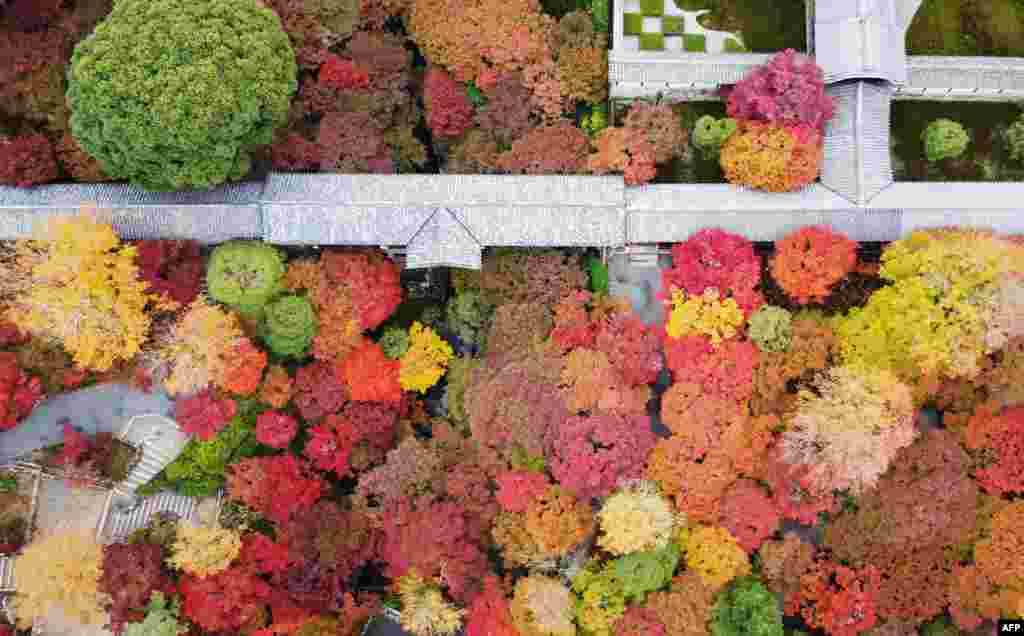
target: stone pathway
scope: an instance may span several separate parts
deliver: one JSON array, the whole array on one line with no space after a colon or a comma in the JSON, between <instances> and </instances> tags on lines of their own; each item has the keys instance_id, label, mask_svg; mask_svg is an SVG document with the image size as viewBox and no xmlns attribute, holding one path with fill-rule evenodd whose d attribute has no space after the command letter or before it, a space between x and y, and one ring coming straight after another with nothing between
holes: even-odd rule
<instances>
[{"instance_id":1,"label":"stone pathway","mask_svg":"<svg viewBox=\"0 0 1024 636\"><path fill-rule=\"evenodd\" d=\"M136 415L154 413L170 415L174 404L163 392L144 393L125 384L107 383L58 395L46 400L35 408L31 415L11 430L0 433L0 465L24 456L35 449L60 443L63 437L62 421L66 418L78 429L87 434L94 434L101 431L116 433L122 428L126 419Z\"/></svg>"}]
</instances>

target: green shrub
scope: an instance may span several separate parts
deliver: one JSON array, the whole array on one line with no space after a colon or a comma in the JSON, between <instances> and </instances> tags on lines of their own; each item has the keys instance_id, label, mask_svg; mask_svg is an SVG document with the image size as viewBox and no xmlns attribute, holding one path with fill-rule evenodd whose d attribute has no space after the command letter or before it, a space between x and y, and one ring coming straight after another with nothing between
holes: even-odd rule
<instances>
[{"instance_id":1,"label":"green shrub","mask_svg":"<svg viewBox=\"0 0 1024 636\"><path fill-rule=\"evenodd\" d=\"M311 302L304 296L289 295L281 297L266 306L262 334L264 340L272 352L278 355L300 358L305 356L315 333L317 328L317 319Z\"/></svg>"},{"instance_id":2,"label":"green shrub","mask_svg":"<svg viewBox=\"0 0 1024 636\"><path fill-rule=\"evenodd\" d=\"M748 324L748 337L763 352L783 352L789 348L792 338L792 316L790 312L783 308L770 305L763 305L751 315Z\"/></svg>"},{"instance_id":3,"label":"green shrub","mask_svg":"<svg viewBox=\"0 0 1024 636\"><path fill-rule=\"evenodd\" d=\"M252 407L257 403L250 400L237 400L240 412L220 431L210 440L204 441L194 438L188 442L183 452L151 481L143 495L169 486L181 494L194 497L213 497L225 484L225 472L228 465L256 453L259 445L255 438L255 421L259 410Z\"/></svg>"},{"instance_id":4,"label":"green shrub","mask_svg":"<svg viewBox=\"0 0 1024 636\"><path fill-rule=\"evenodd\" d=\"M711 629L713 636L783 636L784 632L777 597L756 579L751 577L744 577L734 581L717 597L713 610Z\"/></svg>"},{"instance_id":5,"label":"green shrub","mask_svg":"<svg viewBox=\"0 0 1024 636\"><path fill-rule=\"evenodd\" d=\"M725 118L717 119L710 115L704 115L695 121L692 138L695 146L707 160L717 158L721 147L736 130L738 126L737 121L731 118Z\"/></svg>"},{"instance_id":6,"label":"green shrub","mask_svg":"<svg viewBox=\"0 0 1024 636\"><path fill-rule=\"evenodd\" d=\"M258 0L118 0L107 18L75 48L69 69L67 99L71 109L71 132L84 149L99 161L107 175L153 190L207 188L246 176L250 167L249 147L271 143L274 129L286 121L291 97L297 89L297 69L294 51L277 15Z\"/></svg>"},{"instance_id":7,"label":"green shrub","mask_svg":"<svg viewBox=\"0 0 1024 636\"><path fill-rule=\"evenodd\" d=\"M591 107L590 112L585 114L580 121L580 126L591 138L595 137L603 130L608 127L609 122L608 119L609 114L607 103L602 103Z\"/></svg>"},{"instance_id":8,"label":"green shrub","mask_svg":"<svg viewBox=\"0 0 1024 636\"><path fill-rule=\"evenodd\" d=\"M0 472L0 493L8 493L17 491L18 483L17 474L13 472Z\"/></svg>"},{"instance_id":9,"label":"green shrub","mask_svg":"<svg viewBox=\"0 0 1024 636\"><path fill-rule=\"evenodd\" d=\"M960 123L948 119L940 118L931 122L922 134L922 140L924 144L926 158L930 161L937 161L949 158L957 158L964 153L970 140L968 133Z\"/></svg>"},{"instance_id":10,"label":"green shrub","mask_svg":"<svg viewBox=\"0 0 1024 636\"><path fill-rule=\"evenodd\" d=\"M600 33L608 34L610 29L610 9L609 0L592 0L591 9L593 24L595 32Z\"/></svg>"},{"instance_id":11,"label":"green shrub","mask_svg":"<svg viewBox=\"0 0 1024 636\"><path fill-rule=\"evenodd\" d=\"M151 600L145 609L146 614L144 619L140 622L132 622L125 625L124 636L177 636L189 632L189 627L179 622L180 603L176 599L169 603L162 592L157 591L152 594Z\"/></svg>"},{"instance_id":12,"label":"green shrub","mask_svg":"<svg viewBox=\"0 0 1024 636\"><path fill-rule=\"evenodd\" d=\"M284 260L281 253L271 245L257 241L233 241L219 245L213 250L208 264L207 275L207 286L210 296L216 301L230 306L247 316L257 317L266 304L282 290L282 279L285 269Z\"/></svg>"},{"instance_id":13,"label":"green shrub","mask_svg":"<svg viewBox=\"0 0 1024 636\"><path fill-rule=\"evenodd\" d=\"M684 50L688 52L706 52L706 36L703 35L687 34L683 36Z\"/></svg>"},{"instance_id":14,"label":"green shrub","mask_svg":"<svg viewBox=\"0 0 1024 636\"><path fill-rule=\"evenodd\" d=\"M663 549L631 553L615 559L611 564L616 579L620 581L627 600L642 601L647 593L663 588L671 579L680 561L680 550L673 542Z\"/></svg>"},{"instance_id":15,"label":"green shrub","mask_svg":"<svg viewBox=\"0 0 1024 636\"><path fill-rule=\"evenodd\" d=\"M682 34L684 29L684 20L682 16L669 16L667 15L662 17L662 34Z\"/></svg>"},{"instance_id":16,"label":"green shrub","mask_svg":"<svg viewBox=\"0 0 1024 636\"><path fill-rule=\"evenodd\" d=\"M664 36L659 33L645 33L640 35L639 42L640 46L640 50L664 50Z\"/></svg>"},{"instance_id":17,"label":"green shrub","mask_svg":"<svg viewBox=\"0 0 1024 636\"><path fill-rule=\"evenodd\" d=\"M388 327L383 333L378 343L386 356L391 359L397 359L403 356L408 350L410 346L410 338L407 330L397 327Z\"/></svg>"},{"instance_id":18,"label":"green shrub","mask_svg":"<svg viewBox=\"0 0 1024 636\"><path fill-rule=\"evenodd\" d=\"M587 261L587 265L589 272L590 288L594 293L607 295L609 292L609 271L607 266L601 258L594 256L590 256Z\"/></svg>"},{"instance_id":19,"label":"green shrub","mask_svg":"<svg viewBox=\"0 0 1024 636\"><path fill-rule=\"evenodd\" d=\"M664 11L664 0L640 0L641 13L645 16L652 17L659 17L663 15Z\"/></svg>"},{"instance_id":20,"label":"green shrub","mask_svg":"<svg viewBox=\"0 0 1024 636\"><path fill-rule=\"evenodd\" d=\"M178 524L180 516L172 512L158 512L151 516L146 525L133 531L127 538L127 544L155 544L169 550L176 540Z\"/></svg>"},{"instance_id":21,"label":"green shrub","mask_svg":"<svg viewBox=\"0 0 1024 636\"><path fill-rule=\"evenodd\" d=\"M492 310L491 306L484 302L479 292L470 290L456 295L450 299L446 307L447 327L459 340L468 345L481 345L486 331Z\"/></svg>"},{"instance_id":22,"label":"green shrub","mask_svg":"<svg viewBox=\"0 0 1024 636\"><path fill-rule=\"evenodd\" d=\"M643 17L641 14L633 13L626 13L624 16L624 35L641 35L643 32Z\"/></svg>"},{"instance_id":23,"label":"green shrub","mask_svg":"<svg viewBox=\"0 0 1024 636\"><path fill-rule=\"evenodd\" d=\"M1006 146L1009 156L1012 160L1024 163L1024 113L1020 118L1010 126L1005 135Z\"/></svg>"}]
</instances>

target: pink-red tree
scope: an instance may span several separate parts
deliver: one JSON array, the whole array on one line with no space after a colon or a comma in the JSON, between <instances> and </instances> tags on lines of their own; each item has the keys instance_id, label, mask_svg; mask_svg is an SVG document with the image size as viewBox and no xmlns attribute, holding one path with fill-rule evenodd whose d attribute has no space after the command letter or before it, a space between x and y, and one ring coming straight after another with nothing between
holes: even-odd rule
<instances>
[{"instance_id":1,"label":"pink-red tree","mask_svg":"<svg viewBox=\"0 0 1024 636\"><path fill-rule=\"evenodd\" d=\"M298 511L314 504L326 489L325 483L311 472L307 464L293 455L287 454L277 456L248 458L227 467L227 488L228 496L244 503L276 523L285 523Z\"/></svg>"},{"instance_id":2,"label":"pink-red tree","mask_svg":"<svg viewBox=\"0 0 1024 636\"><path fill-rule=\"evenodd\" d=\"M552 475L566 489L582 500L609 495L620 480L636 479L642 475L647 456L655 444L656 438L651 429L646 415L626 416L593 413L590 417L574 416L567 419L549 437L547 454Z\"/></svg>"},{"instance_id":3,"label":"pink-red tree","mask_svg":"<svg viewBox=\"0 0 1024 636\"><path fill-rule=\"evenodd\" d=\"M699 231L672 248L672 266L662 272L662 291L666 302L671 302L671 290L676 287L690 295L699 295L709 288L717 290L722 298L733 298L747 316L758 308L765 301L757 290L761 277L760 260L755 253L751 242L742 236L715 228L707 228Z\"/></svg>"},{"instance_id":4,"label":"pink-red tree","mask_svg":"<svg viewBox=\"0 0 1024 636\"><path fill-rule=\"evenodd\" d=\"M835 101L824 93L824 74L813 58L790 48L775 55L768 63L758 67L748 74L729 91L726 109L730 118L792 124L804 124L820 130L835 113Z\"/></svg>"},{"instance_id":5,"label":"pink-red tree","mask_svg":"<svg viewBox=\"0 0 1024 636\"><path fill-rule=\"evenodd\" d=\"M175 419L184 431L196 435L200 440L207 441L213 438L218 432L224 428L237 412L237 404L231 398L219 398L209 390L205 390L197 394L177 400L175 404Z\"/></svg>"},{"instance_id":6,"label":"pink-red tree","mask_svg":"<svg viewBox=\"0 0 1024 636\"><path fill-rule=\"evenodd\" d=\"M0 184L26 188L55 180L60 175L54 151L53 145L44 134L30 134L7 139L0 138Z\"/></svg>"},{"instance_id":7,"label":"pink-red tree","mask_svg":"<svg viewBox=\"0 0 1024 636\"><path fill-rule=\"evenodd\" d=\"M467 96L465 87L457 82L443 69L432 67L427 72L424 81L424 101L426 108L427 124L434 136L440 140L458 138L473 125L473 107Z\"/></svg>"},{"instance_id":8,"label":"pink-red tree","mask_svg":"<svg viewBox=\"0 0 1024 636\"><path fill-rule=\"evenodd\" d=\"M295 436L298 429L298 422L290 415L274 410L268 410L257 416L255 437L259 443L278 449L286 448Z\"/></svg>"}]
</instances>

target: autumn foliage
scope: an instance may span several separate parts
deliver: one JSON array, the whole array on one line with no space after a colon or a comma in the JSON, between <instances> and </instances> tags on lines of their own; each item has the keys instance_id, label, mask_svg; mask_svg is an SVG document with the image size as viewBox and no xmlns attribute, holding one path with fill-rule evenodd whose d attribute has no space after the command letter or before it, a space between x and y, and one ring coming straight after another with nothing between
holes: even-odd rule
<instances>
[{"instance_id":1,"label":"autumn foliage","mask_svg":"<svg viewBox=\"0 0 1024 636\"><path fill-rule=\"evenodd\" d=\"M316 502L323 492L325 485L321 478L312 475L306 463L291 454L266 457L257 457L245 459L228 467L227 482L228 496L241 501L276 523L286 523L292 515Z\"/></svg>"},{"instance_id":2,"label":"autumn foliage","mask_svg":"<svg viewBox=\"0 0 1024 636\"><path fill-rule=\"evenodd\" d=\"M39 378L28 374L19 364L16 354L9 352L0 352L0 431L12 429L23 419L29 415L34 408L43 398L43 387Z\"/></svg>"},{"instance_id":3,"label":"autumn foliage","mask_svg":"<svg viewBox=\"0 0 1024 636\"><path fill-rule=\"evenodd\" d=\"M185 432L196 434L199 439L206 441L212 439L215 434L226 426L230 419L234 417L237 411L236 403L228 398L219 398L210 391L206 390L195 395L177 400L175 404L175 418Z\"/></svg>"},{"instance_id":4,"label":"autumn foliage","mask_svg":"<svg viewBox=\"0 0 1024 636\"><path fill-rule=\"evenodd\" d=\"M873 565L857 570L828 561L820 561L812 571L802 576L799 600L793 599L787 604L786 613L801 615L809 626L823 630L833 636L854 636L873 627L877 621L876 606L879 596L880 575Z\"/></svg>"},{"instance_id":5,"label":"autumn foliage","mask_svg":"<svg viewBox=\"0 0 1024 636\"><path fill-rule=\"evenodd\" d=\"M238 567L204 578L185 574L179 584L183 599L182 610L184 615L207 631L234 631L258 627L265 617L261 606L271 599L272 588L260 578Z\"/></svg>"},{"instance_id":6,"label":"autumn foliage","mask_svg":"<svg viewBox=\"0 0 1024 636\"><path fill-rule=\"evenodd\" d=\"M857 261L856 242L824 226L806 226L775 242L775 255L771 262L772 277L793 300L800 304L811 302L822 302L828 297L831 287L853 269Z\"/></svg>"},{"instance_id":7,"label":"autumn foliage","mask_svg":"<svg viewBox=\"0 0 1024 636\"><path fill-rule=\"evenodd\" d=\"M1024 407L1015 407L1001 410L990 405L981 405L968 421L965 433L966 446L970 450L986 456L986 465L975 473L977 480L987 491L998 495L1024 492Z\"/></svg>"},{"instance_id":8,"label":"autumn foliage","mask_svg":"<svg viewBox=\"0 0 1024 636\"><path fill-rule=\"evenodd\" d=\"M760 279L760 260L755 253L751 242L742 236L719 229L709 229L698 230L685 241L672 246L672 267L662 270L662 288L665 294L664 301L671 302L670 290L677 288L691 295L701 295L709 288L716 289L722 298L733 298L747 316L764 302L757 289Z\"/></svg>"},{"instance_id":9,"label":"autumn foliage","mask_svg":"<svg viewBox=\"0 0 1024 636\"><path fill-rule=\"evenodd\" d=\"M775 55L770 61L749 73L728 92L727 108L728 116L737 119L805 125L820 130L835 112L834 100L824 93L824 73L816 64L813 58L789 48Z\"/></svg>"},{"instance_id":10,"label":"autumn foliage","mask_svg":"<svg viewBox=\"0 0 1024 636\"><path fill-rule=\"evenodd\" d=\"M25 188L53 181L59 176L59 170L54 153L54 147L47 137L41 133L10 138L0 138L0 184Z\"/></svg>"},{"instance_id":11,"label":"autumn foliage","mask_svg":"<svg viewBox=\"0 0 1024 636\"><path fill-rule=\"evenodd\" d=\"M821 133L805 126L784 126L744 120L740 125L739 130L728 139L720 150L720 163L727 180L731 183L774 192L788 192L807 186L817 178L823 154Z\"/></svg>"}]
</instances>

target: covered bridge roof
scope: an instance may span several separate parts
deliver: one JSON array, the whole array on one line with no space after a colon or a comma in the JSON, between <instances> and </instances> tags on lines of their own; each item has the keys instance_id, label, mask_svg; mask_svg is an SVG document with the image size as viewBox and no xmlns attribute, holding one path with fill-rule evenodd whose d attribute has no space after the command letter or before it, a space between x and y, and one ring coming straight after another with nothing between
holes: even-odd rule
<instances>
[{"instance_id":1,"label":"covered bridge roof","mask_svg":"<svg viewBox=\"0 0 1024 636\"><path fill-rule=\"evenodd\" d=\"M835 82L850 79L883 79L902 84L907 80L905 42L906 31L922 0L816 0L814 35L816 41L815 52L818 63L824 71L826 82Z\"/></svg>"},{"instance_id":2,"label":"covered bridge roof","mask_svg":"<svg viewBox=\"0 0 1024 636\"><path fill-rule=\"evenodd\" d=\"M425 267L437 265L478 266L483 246L616 246L624 243L624 185L620 177L553 176L549 177L518 177L483 175L318 175L280 174L271 176L264 194L264 239L274 243L333 244L388 246L407 246L408 267Z\"/></svg>"},{"instance_id":3,"label":"covered bridge roof","mask_svg":"<svg viewBox=\"0 0 1024 636\"><path fill-rule=\"evenodd\" d=\"M83 205L94 205L101 218L108 220L122 237L129 240L164 238L192 239L204 243L215 243L236 238L259 238L262 232L260 205L263 182L245 182L222 186L208 191L164 192L150 192L124 184L65 184L43 185L28 189L0 186L0 241L28 237L39 220L47 216L78 213Z\"/></svg>"}]
</instances>

